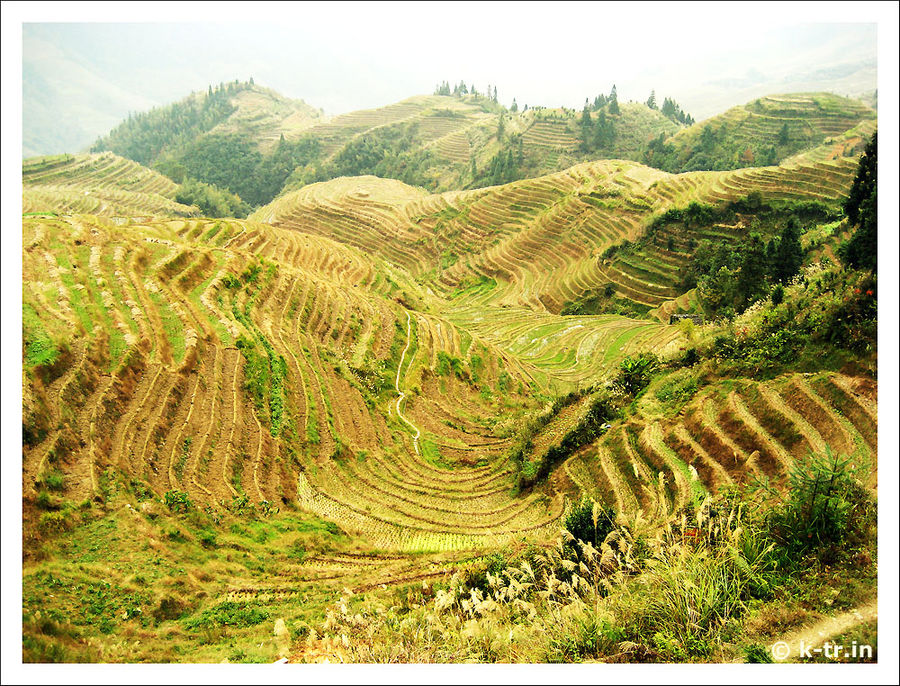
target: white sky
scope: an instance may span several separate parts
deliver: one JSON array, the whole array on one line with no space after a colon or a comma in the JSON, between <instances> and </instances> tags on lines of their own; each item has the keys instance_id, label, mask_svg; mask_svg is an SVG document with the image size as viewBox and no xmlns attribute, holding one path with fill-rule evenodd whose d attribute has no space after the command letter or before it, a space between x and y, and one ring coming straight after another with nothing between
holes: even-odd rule
<instances>
[{"instance_id":1,"label":"white sky","mask_svg":"<svg viewBox=\"0 0 900 686\"><path fill-rule=\"evenodd\" d=\"M217 24L26 26L25 59L44 53L48 43L126 89L163 104L219 81L253 76L257 82L324 109L329 114L384 105L415 94L430 92L439 80L475 82L479 90L498 84L501 101L574 107L617 84L621 100L646 100L651 87L705 116L713 114L694 91L713 78L745 76L751 69L774 77L790 69L810 70L820 56L828 60L875 60L874 13L839 4L816 3L816 20L841 22L840 26L807 25L812 13L784 3L369 3L253 3L228 4L156 3L83 4L47 3L30 7L25 22L89 22L207 21L214 18ZM868 20L869 26L846 23Z\"/></svg>"}]
</instances>

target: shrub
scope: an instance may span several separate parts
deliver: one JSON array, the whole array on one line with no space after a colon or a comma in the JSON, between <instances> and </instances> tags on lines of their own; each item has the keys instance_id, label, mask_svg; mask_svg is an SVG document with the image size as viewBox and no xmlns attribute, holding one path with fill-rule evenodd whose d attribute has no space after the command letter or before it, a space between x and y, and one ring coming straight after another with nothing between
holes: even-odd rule
<instances>
[{"instance_id":1,"label":"shrub","mask_svg":"<svg viewBox=\"0 0 900 686\"><path fill-rule=\"evenodd\" d=\"M198 532L198 540L203 548L215 548L216 546L217 538L215 532L209 529L203 529Z\"/></svg>"},{"instance_id":2,"label":"shrub","mask_svg":"<svg viewBox=\"0 0 900 686\"><path fill-rule=\"evenodd\" d=\"M164 502L169 509L174 512L186 512L192 508L193 506L188 493L176 490L170 490L165 493L164 498Z\"/></svg>"},{"instance_id":3,"label":"shrub","mask_svg":"<svg viewBox=\"0 0 900 686\"><path fill-rule=\"evenodd\" d=\"M647 386L653 374L659 367L659 359L654 353L644 352L634 357L628 356L620 363L616 381L626 395L636 395Z\"/></svg>"},{"instance_id":4,"label":"shrub","mask_svg":"<svg viewBox=\"0 0 900 686\"><path fill-rule=\"evenodd\" d=\"M851 467L851 457L834 454L827 445L824 455L812 453L805 459L796 461L789 472L789 494L787 500L774 510L770 519L771 532L774 539L781 547L792 553L801 554L813 553L821 557L830 559L840 556L841 549L845 544L867 538L869 524L874 516L874 507L869 495L853 477L855 469Z\"/></svg>"},{"instance_id":5,"label":"shrub","mask_svg":"<svg viewBox=\"0 0 900 686\"><path fill-rule=\"evenodd\" d=\"M59 491L64 489L65 487L63 474L58 472L52 472L44 475L42 478L43 482L49 490Z\"/></svg>"},{"instance_id":6,"label":"shrub","mask_svg":"<svg viewBox=\"0 0 900 686\"><path fill-rule=\"evenodd\" d=\"M61 504L58 498L54 497L45 490L41 490L38 494L35 503L38 508L44 510L57 510L60 508Z\"/></svg>"},{"instance_id":7,"label":"shrub","mask_svg":"<svg viewBox=\"0 0 900 686\"><path fill-rule=\"evenodd\" d=\"M199 616L187 619L184 624L187 629L210 629L223 626L228 626L239 628L257 625L268 617L268 612L246 604L227 601L203 611Z\"/></svg>"},{"instance_id":8,"label":"shrub","mask_svg":"<svg viewBox=\"0 0 900 686\"><path fill-rule=\"evenodd\" d=\"M74 522L68 512L64 511L53 511L41 514L38 524L39 528L43 531L48 531L57 532L68 531L74 528Z\"/></svg>"},{"instance_id":9,"label":"shrub","mask_svg":"<svg viewBox=\"0 0 900 686\"><path fill-rule=\"evenodd\" d=\"M570 509L565 521L565 529L577 540L590 543L598 548L615 526L615 513L612 509L604 507L592 499L585 497Z\"/></svg>"},{"instance_id":10,"label":"shrub","mask_svg":"<svg viewBox=\"0 0 900 686\"><path fill-rule=\"evenodd\" d=\"M773 660L769 650L764 646L757 644L752 644L744 648L745 662L748 663L772 663Z\"/></svg>"},{"instance_id":11,"label":"shrub","mask_svg":"<svg viewBox=\"0 0 900 686\"><path fill-rule=\"evenodd\" d=\"M656 390L655 395L660 402L669 403L676 406L682 404L691 398L697 392L698 386L698 381L695 376L687 372L682 372L674 375L668 379ZM693 355L697 356L695 350Z\"/></svg>"}]
</instances>

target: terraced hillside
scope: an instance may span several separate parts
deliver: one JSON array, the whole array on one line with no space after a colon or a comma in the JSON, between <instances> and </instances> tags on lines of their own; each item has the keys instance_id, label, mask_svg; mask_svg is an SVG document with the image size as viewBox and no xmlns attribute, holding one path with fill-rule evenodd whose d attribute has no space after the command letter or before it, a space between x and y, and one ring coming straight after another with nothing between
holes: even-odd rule
<instances>
[{"instance_id":1,"label":"terraced hillside","mask_svg":"<svg viewBox=\"0 0 900 686\"><path fill-rule=\"evenodd\" d=\"M150 167L162 156L176 154L179 147L211 134L244 134L263 152L269 152L282 135L289 140L295 140L304 129L316 123L323 113L300 100L293 100L251 82L235 82L208 88L208 92L195 92L177 103L128 118L92 146L92 152L111 151Z\"/></svg>"},{"instance_id":2,"label":"terraced hillside","mask_svg":"<svg viewBox=\"0 0 900 686\"><path fill-rule=\"evenodd\" d=\"M652 312L665 322L684 296L678 285L693 248L703 239L733 241L747 234L749 223L654 235L635 251L610 258L603 255L620 241L641 239L653 219L670 209L687 207L692 201L720 206L757 193L762 202L811 201L833 203L847 195L856 169L855 158L847 155L875 125L867 122L821 146L789 159L779 166L720 172L696 172L674 175L622 160L580 164L560 173L491 188L429 195L398 182L370 177L338 179L286 194L252 216L258 221L328 237L379 256L404 269L449 303L450 310L491 307L520 308L557 315L569 304L591 294L608 290L616 297L632 303L634 313Z\"/></svg>"},{"instance_id":3,"label":"terraced hillside","mask_svg":"<svg viewBox=\"0 0 900 686\"><path fill-rule=\"evenodd\" d=\"M174 201L178 186L168 178L136 163L111 153L97 153L78 155L63 155L28 159L23 164L23 213L79 213L107 216L191 216L198 214L197 209Z\"/></svg>"},{"instance_id":4,"label":"terraced hillside","mask_svg":"<svg viewBox=\"0 0 900 686\"><path fill-rule=\"evenodd\" d=\"M230 101L235 110L223 121L210 130L210 134L228 134L239 133L249 135L257 144L261 152L270 152L282 136L289 141L298 140L307 129L318 124L324 116L321 111L314 108L302 101L287 98L270 89L252 85L234 94Z\"/></svg>"},{"instance_id":5,"label":"terraced hillside","mask_svg":"<svg viewBox=\"0 0 900 686\"><path fill-rule=\"evenodd\" d=\"M293 502L390 550L443 550L491 545L554 530L574 487L554 481L516 495L515 426L558 394L599 383L626 357L650 350L666 356L684 346L683 331L656 320L615 315L560 315L565 304L606 285L648 308L680 295L665 282L686 257L668 248L651 270L623 260L606 263L600 255L625 238L638 238L656 215L694 200L720 204L756 193L763 198L838 199L853 179L852 159L836 152L863 132L859 131L776 167L715 173L670 174L621 160L586 163L552 175L494 187L432 195L397 181L366 177L340 178L286 194L245 221L132 215L130 219L61 212L58 218L26 217L23 248L26 381L24 475L27 492L34 494L51 473L62 472L73 498L100 493L108 469L118 470L160 494L180 491L211 505L245 495L255 502ZM698 458L713 440L688 427L651 422L623 428L578 452L582 486L590 450L613 452L615 437L636 430L655 451L633 469L636 478L675 464L670 488L689 482L690 465L703 474L693 489L716 488L723 472ZM161 177L109 154L33 163L25 170L29 185L92 183L100 190L123 183L162 195L173 190ZM811 435L862 436L871 449L871 427L855 424L833 431L778 405L777 411ZM686 496L672 492L656 501L618 484L606 489L618 505L645 501L654 512L672 511ZM749 456L758 449L768 463L785 462L790 450L725 437ZM730 227L714 236L725 240L741 227ZM831 405L812 398L827 419ZM574 411L556 422L578 421ZM778 391L760 385L765 398Z\"/></svg>"},{"instance_id":6,"label":"terraced hillside","mask_svg":"<svg viewBox=\"0 0 900 686\"><path fill-rule=\"evenodd\" d=\"M25 364L34 376L26 391L24 475L27 494L54 472L65 474L67 495L80 499L101 492L106 471L114 468L158 492L182 491L198 502L216 503L245 493L253 502L295 501L351 530L366 530L377 544L392 549L439 549L463 547L542 529L561 516L563 500L539 494L517 499L510 495L511 472L502 455L509 440L494 431L498 416L527 410L535 369L457 327L439 315L408 309L401 300L419 296L416 285L388 267L383 270L363 253L328 240L247 221L173 220L117 225L95 216L73 215L58 219L28 218L25 222Z\"/></svg>"},{"instance_id":7,"label":"terraced hillside","mask_svg":"<svg viewBox=\"0 0 900 686\"><path fill-rule=\"evenodd\" d=\"M829 205L847 196L856 171L856 162L852 154L875 129L875 122L865 122L819 146L789 158L779 166L713 173L689 173L677 176L675 183L660 181L658 191L667 195L678 194L677 207L685 207L687 198L706 203L719 204L736 201L752 193L758 193L761 202L812 201ZM730 223L713 222L707 225L688 228L681 224L664 226L650 236L645 236L629 249L603 260L600 269L617 294L640 306L648 307L663 320L671 311L690 309L680 285L689 267L696 247L705 240L714 245L735 244L748 235L755 220L753 212ZM684 189L701 186L698 182L707 186L695 194L683 194Z\"/></svg>"},{"instance_id":8,"label":"terraced hillside","mask_svg":"<svg viewBox=\"0 0 900 686\"><path fill-rule=\"evenodd\" d=\"M828 93L801 93L764 97L734 108L676 133L647 152L645 162L670 171L685 171L697 169L731 169L775 164L800 151L823 144L828 138L839 136L863 122L874 122L876 112L861 102ZM848 155L858 154L861 150L848 151Z\"/></svg>"},{"instance_id":9,"label":"terraced hillside","mask_svg":"<svg viewBox=\"0 0 900 686\"><path fill-rule=\"evenodd\" d=\"M876 488L877 438L876 386L871 379L827 373L790 374L766 383L747 379L717 383L696 396L674 419L640 413L583 448L559 466L551 478L560 489L575 496L584 492L620 512L662 518L736 485L746 486L755 480L764 480L776 487L783 487L792 464L811 452L823 454L827 446L840 454L854 455L854 464L868 480L867 487Z\"/></svg>"}]
</instances>

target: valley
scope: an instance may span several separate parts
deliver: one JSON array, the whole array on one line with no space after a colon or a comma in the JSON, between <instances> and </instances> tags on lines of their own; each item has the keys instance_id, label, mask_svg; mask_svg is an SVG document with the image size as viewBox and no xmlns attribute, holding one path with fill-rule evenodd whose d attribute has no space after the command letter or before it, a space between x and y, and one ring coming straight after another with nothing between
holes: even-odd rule
<instances>
[{"instance_id":1,"label":"valley","mask_svg":"<svg viewBox=\"0 0 900 686\"><path fill-rule=\"evenodd\" d=\"M26 661L239 661L500 660L726 661L783 625L742 626L742 608L690 635L642 625L615 602L635 592L627 585L661 572L649 560L686 560L688 530L734 539L754 577L736 605L766 614L784 598L767 557L779 546L741 538L746 530L770 531L750 516L786 502L810 456L843 456L854 512L870 512L877 492L877 276L845 257L857 223L844 212L877 127L874 109L827 93L766 97L691 126L638 102L596 106L619 130L615 140L593 149L576 112L541 109L512 112L485 96L417 96L386 107L323 119L316 109L252 84L235 83L184 100L179 108L202 113L181 136L169 135L174 113L159 110L129 119L88 152L23 161L23 614ZM537 559L568 587L543 599L582 613L586 598L610 603L601 637L570 652L541 642L525 628L539 600L516 588L539 583ZM604 511L618 534L575 550L559 541L584 502L596 533ZM847 597L870 602L876 576L872 539L859 534L854 592ZM399 628L407 615L435 633L443 620L458 637L454 654L442 654L435 635ZM787 276L780 261L791 239L800 253ZM481 641L492 620L513 638ZM827 610L800 605L795 625ZM402 636L403 654L391 653L388 627ZM271 637L275 619L287 624L288 641ZM243 216L212 216L219 201ZM494 160L519 160L504 172ZM222 156L238 149L243 163Z\"/></svg>"}]
</instances>

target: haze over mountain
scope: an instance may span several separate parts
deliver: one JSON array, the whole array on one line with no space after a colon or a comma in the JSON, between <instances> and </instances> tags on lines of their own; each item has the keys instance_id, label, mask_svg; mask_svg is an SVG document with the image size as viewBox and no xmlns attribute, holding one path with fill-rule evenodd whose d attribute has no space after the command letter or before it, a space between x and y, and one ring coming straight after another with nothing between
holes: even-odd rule
<instances>
[{"instance_id":1,"label":"haze over mountain","mask_svg":"<svg viewBox=\"0 0 900 686\"><path fill-rule=\"evenodd\" d=\"M386 105L416 94L430 93L437 82L460 77L482 90L490 84L499 87L499 102L580 108L583 98L617 84L621 101L644 101L652 89L671 95L699 120L758 96L781 92L828 91L851 96L869 96L876 90L875 24L779 24L776 18L768 29L713 20L672 28L662 22L643 26L626 17L612 15L620 30L596 32L598 23L605 26L606 10L571 8L597 21L571 22L568 12L547 13L546 34L538 43L524 27L534 16L505 16L489 7L474 21L469 13L433 11L390 27L374 8L358 7L338 19L339 8L318 8L309 21L278 24L23 24L23 156L82 151L129 113L167 104L207 85L252 77L288 97L302 99L330 115ZM316 27L341 19L341 41L323 35ZM671 45L665 61L652 58L648 46ZM462 51L455 49L462 39L470 46ZM433 32L434 21L441 22L441 33Z\"/></svg>"}]
</instances>

